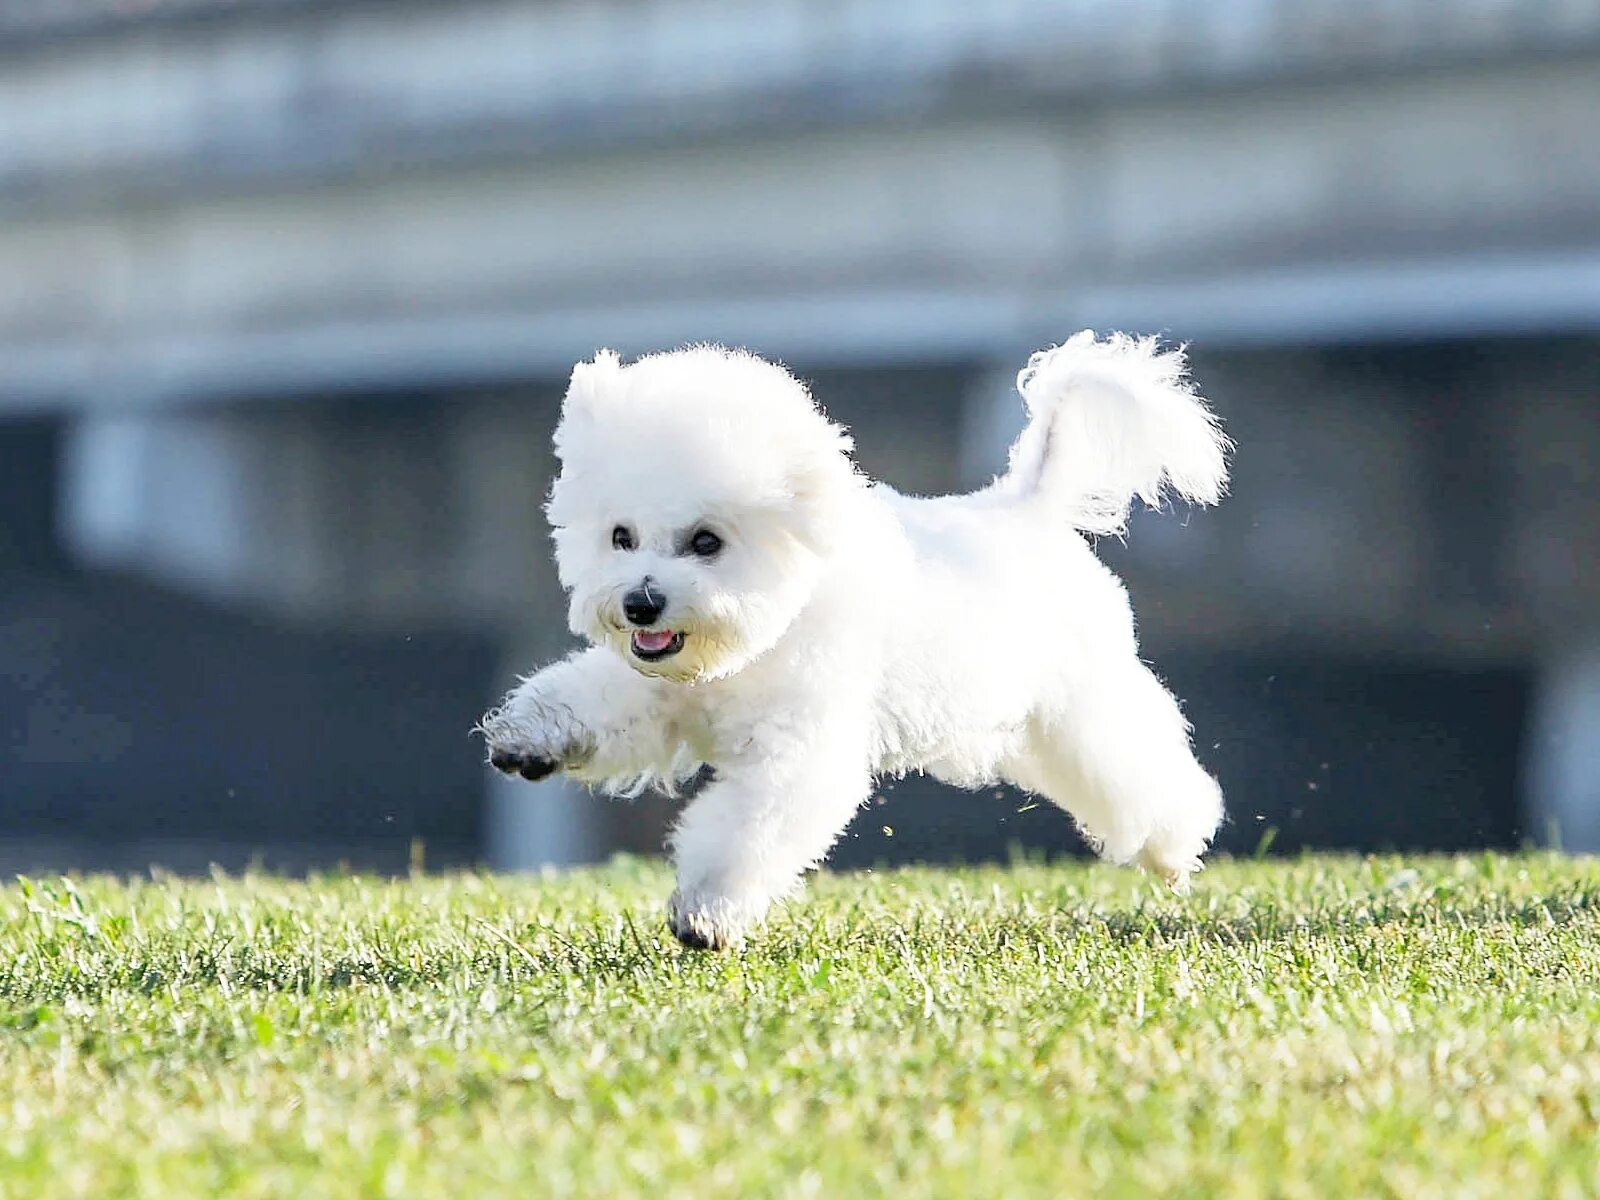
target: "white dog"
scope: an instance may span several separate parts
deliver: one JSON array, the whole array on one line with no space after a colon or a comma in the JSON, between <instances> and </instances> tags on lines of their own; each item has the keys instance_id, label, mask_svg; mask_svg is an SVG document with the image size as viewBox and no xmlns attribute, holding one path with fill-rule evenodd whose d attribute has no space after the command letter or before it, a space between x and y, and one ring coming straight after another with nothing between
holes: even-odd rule
<instances>
[{"instance_id":1,"label":"white dog","mask_svg":"<svg viewBox=\"0 0 1600 1200\"><path fill-rule=\"evenodd\" d=\"M548 503L561 582L570 594L570 627L593 645L526 678L482 723L494 767L533 780L558 770L615 792L674 785L710 764L715 774L688 805L671 839L679 877L668 915L677 938L696 948L734 945L825 856L879 776L919 770L968 788L1005 780L1059 804L1106 859L1143 865L1181 889L1222 819L1220 788L1192 756L1187 724L1173 698L1139 658L1126 590L1080 535L1121 533L1134 497L1155 506L1167 491L1207 505L1223 496L1229 441L1187 381L1182 353L1147 339L1082 333L1032 358L1017 380L1031 420L1011 451L1009 470L981 492L917 499L863 479L850 459L851 441L786 370L743 352L701 346L623 363L609 351L575 368L554 442L562 466Z\"/></svg>"}]
</instances>

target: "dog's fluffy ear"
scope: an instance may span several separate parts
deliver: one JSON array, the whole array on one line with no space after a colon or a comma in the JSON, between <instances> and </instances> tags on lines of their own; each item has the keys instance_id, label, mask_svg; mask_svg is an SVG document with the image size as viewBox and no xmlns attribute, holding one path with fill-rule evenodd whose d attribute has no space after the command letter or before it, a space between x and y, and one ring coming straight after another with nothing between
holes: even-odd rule
<instances>
[{"instance_id":1,"label":"dog's fluffy ear","mask_svg":"<svg viewBox=\"0 0 1600 1200\"><path fill-rule=\"evenodd\" d=\"M573 369L563 406L564 415L592 412L598 398L615 383L622 370L619 356L611 349L600 349L592 360L576 364Z\"/></svg>"},{"instance_id":2,"label":"dog's fluffy ear","mask_svg":"<svg viewBox=\"0 0 1600 1200\"><path fill-rule=\"evenodd\" d=\"M836 426L831 426L832 443L798 466L789 476L788 486L793 535L808 549L819 555L826 555L836 543L846 521L851 496L865 484L848 455L852 440Z\"/></svg>"}]
</instances>

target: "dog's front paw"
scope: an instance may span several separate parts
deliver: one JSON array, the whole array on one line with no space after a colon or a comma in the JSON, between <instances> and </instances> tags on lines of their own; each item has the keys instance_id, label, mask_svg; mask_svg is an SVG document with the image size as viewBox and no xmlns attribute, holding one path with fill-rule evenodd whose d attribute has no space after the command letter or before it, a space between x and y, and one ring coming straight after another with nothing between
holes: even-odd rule
<instances>
[{"instance_id":1,"label":"dog's front paw","mask_svg":"<svg viewBox=\"0 0 1600 1200\"><path fill-rule=\"evenodd\" d=\"M549 719L549 714L513 713L496 709L485 716L479 727L488 744L488 762L496 770L531 781L542 780L555 772L581 764L586 757L585 743L578 737L571 721Z\"/></svg>"},{"instance_id":2,"label":"dog's front paw","mask_svg":"<svg viewBox=\"0 0 1600 1200\"><path fill-rule=\"evenodd\" d=\"M676 938L686 947L699 950L722 950L736 948L742 944L747 934L760 920L765 907L741 903L727 896L695 892L687 896L681 890L673 893L668 906L668 925Z\"/></svg>"}]
</instances>

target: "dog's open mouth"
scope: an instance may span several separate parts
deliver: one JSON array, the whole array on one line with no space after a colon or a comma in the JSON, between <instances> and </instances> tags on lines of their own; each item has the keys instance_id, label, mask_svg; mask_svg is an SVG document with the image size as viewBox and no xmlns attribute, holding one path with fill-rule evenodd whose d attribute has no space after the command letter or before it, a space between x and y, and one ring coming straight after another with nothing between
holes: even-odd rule
<instances>
[{"instance_id":1,"label":"dog's open mouth","mask_svg":"<svg viewBox=\"0 0 1600 1200\"><path fill-rule=\"evenodd\" d=\"M644 661L658 661L676 654L684 645L684 633L669 630L653 631L640 630L632 633L631 646L634 655Z\"/></svg>"}]
</instances>

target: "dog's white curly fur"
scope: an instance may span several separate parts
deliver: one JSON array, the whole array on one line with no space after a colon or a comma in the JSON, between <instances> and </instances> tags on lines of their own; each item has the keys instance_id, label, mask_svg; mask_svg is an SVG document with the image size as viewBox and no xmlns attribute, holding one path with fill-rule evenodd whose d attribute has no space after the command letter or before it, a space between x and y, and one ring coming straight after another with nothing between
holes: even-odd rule
<instances>
[{"instance_id":1,"label":"dog's white curly fur","mask_svg":"<svg viewBox=\"0 0 1600 1200\"><path fill-rule=\"evenodd\" d=\"M683 782L709 763L715 775L690 802L671 838L679 876L668 919L686 944L719 947L736 943L823 858L880 775L920 770L967 788L1007 780L1064 808L1103 857L1150 869L1183 887L1222 818L1219 786L1195 760L1179 705L1139 658L1126 591L1081 535L1121 533L1135 498L1155 506L1169 493L1207 505L1224 495L1229 442L1187 380L1183 351L1119 334L1100 341L1088 330L1033 356L1017 380L1031 420L1011 452L1009 472L972 495L914 499L860 477L849 456L851 441L786 370L749 354L705 345L623 363L609 351L575 368L554 442L562 466L547 505L573 630L593 645L526 678L482 723L494 765L535 779L555 769L615 792ZM681 648L661 659L642 655L622 603L647 578L665 608L647 630L682 634ZM713 555L696 554L690 540L705 529L722 541Z\"/></svg>"}]
</instances>

